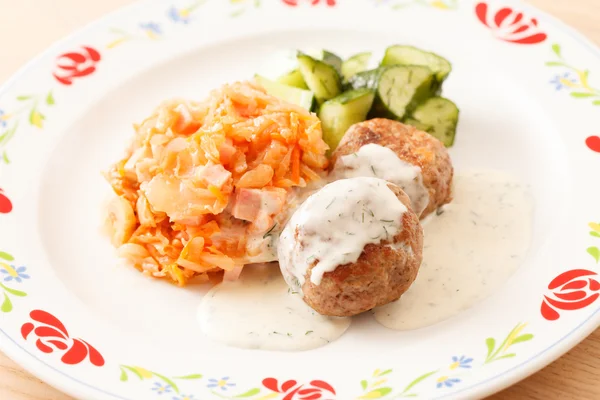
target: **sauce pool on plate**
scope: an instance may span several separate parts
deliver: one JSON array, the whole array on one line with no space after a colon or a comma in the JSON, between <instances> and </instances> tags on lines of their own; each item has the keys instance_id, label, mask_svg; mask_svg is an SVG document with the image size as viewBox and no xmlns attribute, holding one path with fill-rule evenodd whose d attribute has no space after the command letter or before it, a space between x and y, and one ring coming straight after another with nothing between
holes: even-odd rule
<instances>
[{"instance_id":1,"label":"sauce pool on plate","mask_svg":"<svg viewBox=\"0 0 600 400\"><path fill-rule=\"evenodd\" d=\"M417 277L410 289L397 301L373 310L376 321L389 328L399 330L409 330L431 325L446 319L465 310L488 297L505 283L521 264L529 247L532 233L532 200L525 186L506 173L495 171L475 171L459 174L455 177L454 200L423 222L424 232L424 248L423 261Z\"/></svg>"},{"instance_id":2,"label":"sauce pool on plate","mask_svg":"<svg viewBox=\"0 0 600 400\"><path fill-rule=\"evenodd\" d=\"M239 280L234 282L224 282L216 286L205 295L198 309L198 318L201 329L208 338L234 347L255 349L292 351L314 349L325 345L341 336L351 324L351 318L326 317L317 313L304 303L300 294L289 289L281 275L277 263L271 263L245 267Z\"/></svg>"}]
</instances>

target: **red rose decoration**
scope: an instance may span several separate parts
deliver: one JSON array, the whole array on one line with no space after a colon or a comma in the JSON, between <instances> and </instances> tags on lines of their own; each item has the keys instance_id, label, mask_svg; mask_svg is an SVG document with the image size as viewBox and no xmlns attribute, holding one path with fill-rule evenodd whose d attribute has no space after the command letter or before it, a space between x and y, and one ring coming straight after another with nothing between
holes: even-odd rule
<instances>
[{"instance_id":1,"label":"red rose decoration","mask_svg":"<svg viewBox=\"0 0 600 400\"><path fill-rule=\"evenodd\" d=\"M279 385L277 379L273 378L267 378L262 381L264 387L270 390L277 393L285 394L282 400L335 400L336 393L332 386L325 382L320 380L314 380L307 384L299 384L294 380L288 380Z\"/></svg>"},{"instance_id":2,"label":"red rose decoration","mask_svg":"<svg viewBox=\"0 0 600 400\"><path fill-rule=\"evenodd\" d=\"M296 6L299 4L299 0L282 0L284 3L290 6ZM332 7L336 5L336 0L324 0L324 1L328 6ZM310 1L313 6L321 3L321 0L310 0Z\"/></svg>"},{"instance_id":3,"label":"red rose decoration","mask_svg":"<svg viewBox=\"0 0 600 400\"><path fill-rule=\"evenodd\" d=\"M31 333L38 337L36 341L36 347L41 351L45 353L51 353L57 350L65 352L60 360L66 364L74 365L83 362L87 357L92 364L99 367L104 365L105 361L101 354L91 345L82 339L71 339L63 323L50 313L40 310L34 310L29 314L34 323L30 322L24 323L21 328L22 337L27 340Z\"/></svg>"},{"instance_id":4,"label":"red rose decoration","mask_svg":"<svg viewBox=\"0 0 600 400\"><path fill-rule=\"evenodd\" d=\"M497 38L509 42L521 44L535 44L543 42L547 38L546 34L540 31L537 19L527 17L521 12L515 12L512 8L506 7L500 9L495 12L491 11L487 3L481 2L476 5L475 11L479 20L492 31Z\"/></svg>"},{"instance_id":5,"label":"red rose decoration","mask_svg":"<svg viewBox=\"0 0 600 400\"><path fill-rule=\"evenodd\" d=\"M557 310L576 310L584 308L596 301L600 295L600 283L597 279L591 278L599 275L595 272L582 269L574 269L561 274L551 281L547 288L552 292L545 296L541 306L541 313L544 318L551 321L559 319L560 315Z\"/></svg>"},{"instance_id":6,"label":"red rose decoration","mask_svg":"<svg viewBox=\"0 0 600 400\"><path fill-rule=\"evenodd\" d=\"M4 194L2 189L0 189L0 214L6 214L11 212L13 208L13 207L12 203L8 197Z\"/></svg>"},{"instance_id":7,"label":"red rose decoration","mask_svg":"<svg viewBox=\"0 0 600 400\"><path fill-rule=\"evenodd\" d=\"M61 55L57 58L57 65L53 75L57 80L59 82L65 85L71 85L74 78L78 78L88 76L96 71L96 64L101 60L101 56L99 52L93 48L84 46L81 51L65 53Z\"/></svg>"},{"instance_id":8,"label":"red rose decoration","mask_svg":"<svg viewBox=\"0 0 600 400\"><path fill-rule=\"evenodd\" d=\"M585 143L592 151L600 153L600 137L598 136L590 136L586 139Z\"/></svg>"}]
</instances>

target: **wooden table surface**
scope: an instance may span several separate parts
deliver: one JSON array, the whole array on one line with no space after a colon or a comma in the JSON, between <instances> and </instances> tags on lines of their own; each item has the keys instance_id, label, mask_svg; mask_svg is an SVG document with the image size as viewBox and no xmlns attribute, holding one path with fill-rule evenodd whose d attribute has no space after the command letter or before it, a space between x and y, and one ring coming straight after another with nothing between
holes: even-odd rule
<instances>
[{"instance_id":1,"label":"wooden table surface","mask_svg":"<svg viewBox=\"0 0 600 400\"><path fill-rule=\"evenodd\" d=\"M2 41L0 72L0 82L4 81L26 62L58 39L81 27L102 15L132 1L124 0L83 1L77 0L0 0L0 37ZM517 384L491 397L492 400L551 399L571 400L600 399L600 328L584 341L560 359L539 372ZM73 398L54 389L25 371L0 352L0 399L15 400L69 400ZM576 28L597 44L600 44L600 0L530 0L526 1L556 16L568 24Z\"/></svg>"}]
</instances>

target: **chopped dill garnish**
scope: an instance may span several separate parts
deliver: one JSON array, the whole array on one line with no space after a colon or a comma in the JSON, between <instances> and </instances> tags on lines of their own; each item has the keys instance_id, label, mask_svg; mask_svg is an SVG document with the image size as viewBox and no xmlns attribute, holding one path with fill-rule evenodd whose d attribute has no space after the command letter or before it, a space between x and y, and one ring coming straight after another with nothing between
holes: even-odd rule
<instances>
[{"instance_id":1,"label":"chopped dill garnish","mask_svg":"<svg viewBox=\"0 0 600 400\"><path fill-rule=\"evenodd\" d=\"M370 166L370 167L374 175L377 176L377 174L373 165Z\"/></svg>"},{"instance_id":2,"label":"chopped dill garnish","mask_svg":"<svg viewBox=\"0 0 600 400\"><path fill-rule=\"evenodd\" d=\"M292 335L292 334L288 332L287 335L289 337L293 336Z\"/></svg>"},{"instance_id":3,"label":"chopped dill garnish","mask_svg":"<svg viewBox=\"0 0 600 400\"><path fill-rule=\"evenodd\" d=\"M269 235L270 237L271 232L274 230L277 225L277 223L273 223L275 224L263 235L263 239L266 239Z\"/></svg>"},{"instance_id":4,"label":"chopped dill garnish","mask_svg":"<svg viewBox=\"0 0 600 400\"><path fill-rule=\"evenodd\" d=\"M346 234L350 236L354 236L356 234L351 232L346 232Z\"/></svg>"},{"instance_id":5,"label":"chopped dill garnish","mask_svg":"<svg viewBox=\"0 0 600 400\"><path fill-rule=\"evenodd\" d=\"M392 223L395 221L391 220L386 220L380 219L381 222L388 223Z\"/></svg>"},{"instance_id":6,"label":"chopped dill garnish","mask_svg":"<svg viewBox=\"0 0 600 400\"><path fill-rule=\"evenodd\" d=\"M444 209L440 208L436 209L436 215L438 216L443 214L444 213Z\"/></svg>"},{"instance_id":7,"label":"chopped dill garnish","mask_svg":"<svg viewBox=\"0 0 600 400\"><path fill-rule=\"evenodd\" d=\"M326 207L327 210L332 204L333 204L336 199L336 197L334 197L331 201Z\"/></svg>"},{"instance_id":8,"label":"chopped dill garnish","mask_svg":"<svg viewBox=\"0 0 600 400\"><path fill-rule=\"evenodd\" d=\"M311 330L307 331L306 331L305 335L308 335L314 332Z\"/></svg>"},{"instance_id":9,"label":"chopped dill garnish","mask_svg":"<svg viewBox=\"0 0 600 400\"><path fill-rule=\"evenodd\" d=\"M383 226L384 229L386 233L386 240L390 239L389 238L389 234L385 226Z\"/></svg>"}]
</instances>

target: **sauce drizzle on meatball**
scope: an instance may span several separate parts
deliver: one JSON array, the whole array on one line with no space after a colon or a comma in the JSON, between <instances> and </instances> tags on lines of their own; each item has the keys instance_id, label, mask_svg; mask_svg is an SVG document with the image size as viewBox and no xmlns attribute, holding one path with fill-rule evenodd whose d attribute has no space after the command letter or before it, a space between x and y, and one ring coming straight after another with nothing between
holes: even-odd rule
<instances>
[{"instance_id":1,"label":"sauce drizzle on meatball","mask_svg":"<svg viewBox=\"0 0 600 400\"><path fill-rule=\"evenodd\" d=\"M333 271L340 265L356 262L367 244L377 244L383 241L390 240L402 229L402 217L408 208L400 202L385 180L376 178L360 177L361 178L342 179L326 185L323 189L309 197L296 212L281 234L278 251L281 269L286 280L290 286L300 289L304 283L307 272L311 266L310 281L317 286L325 273Z\"/></svg>"},{"instance_id":2,"label":"sauce drizzle on meatball","mask_svg":"<svg viewBox=\"0 0 600 400\"><path fill-rule=\"evenodd\" d=\"M384 179L399 186L410 198L412 207L416 214L420 215L427 206L429 202L429 196L427 188L424 186L422 177L421 168L400 159L394 151L389 148L376 144L371 143L363 146L355 153L342 156L338 159L331 174L331 179L336 180L345 178L364 177L374 177Z\"/></svg>"}]
</instances>

